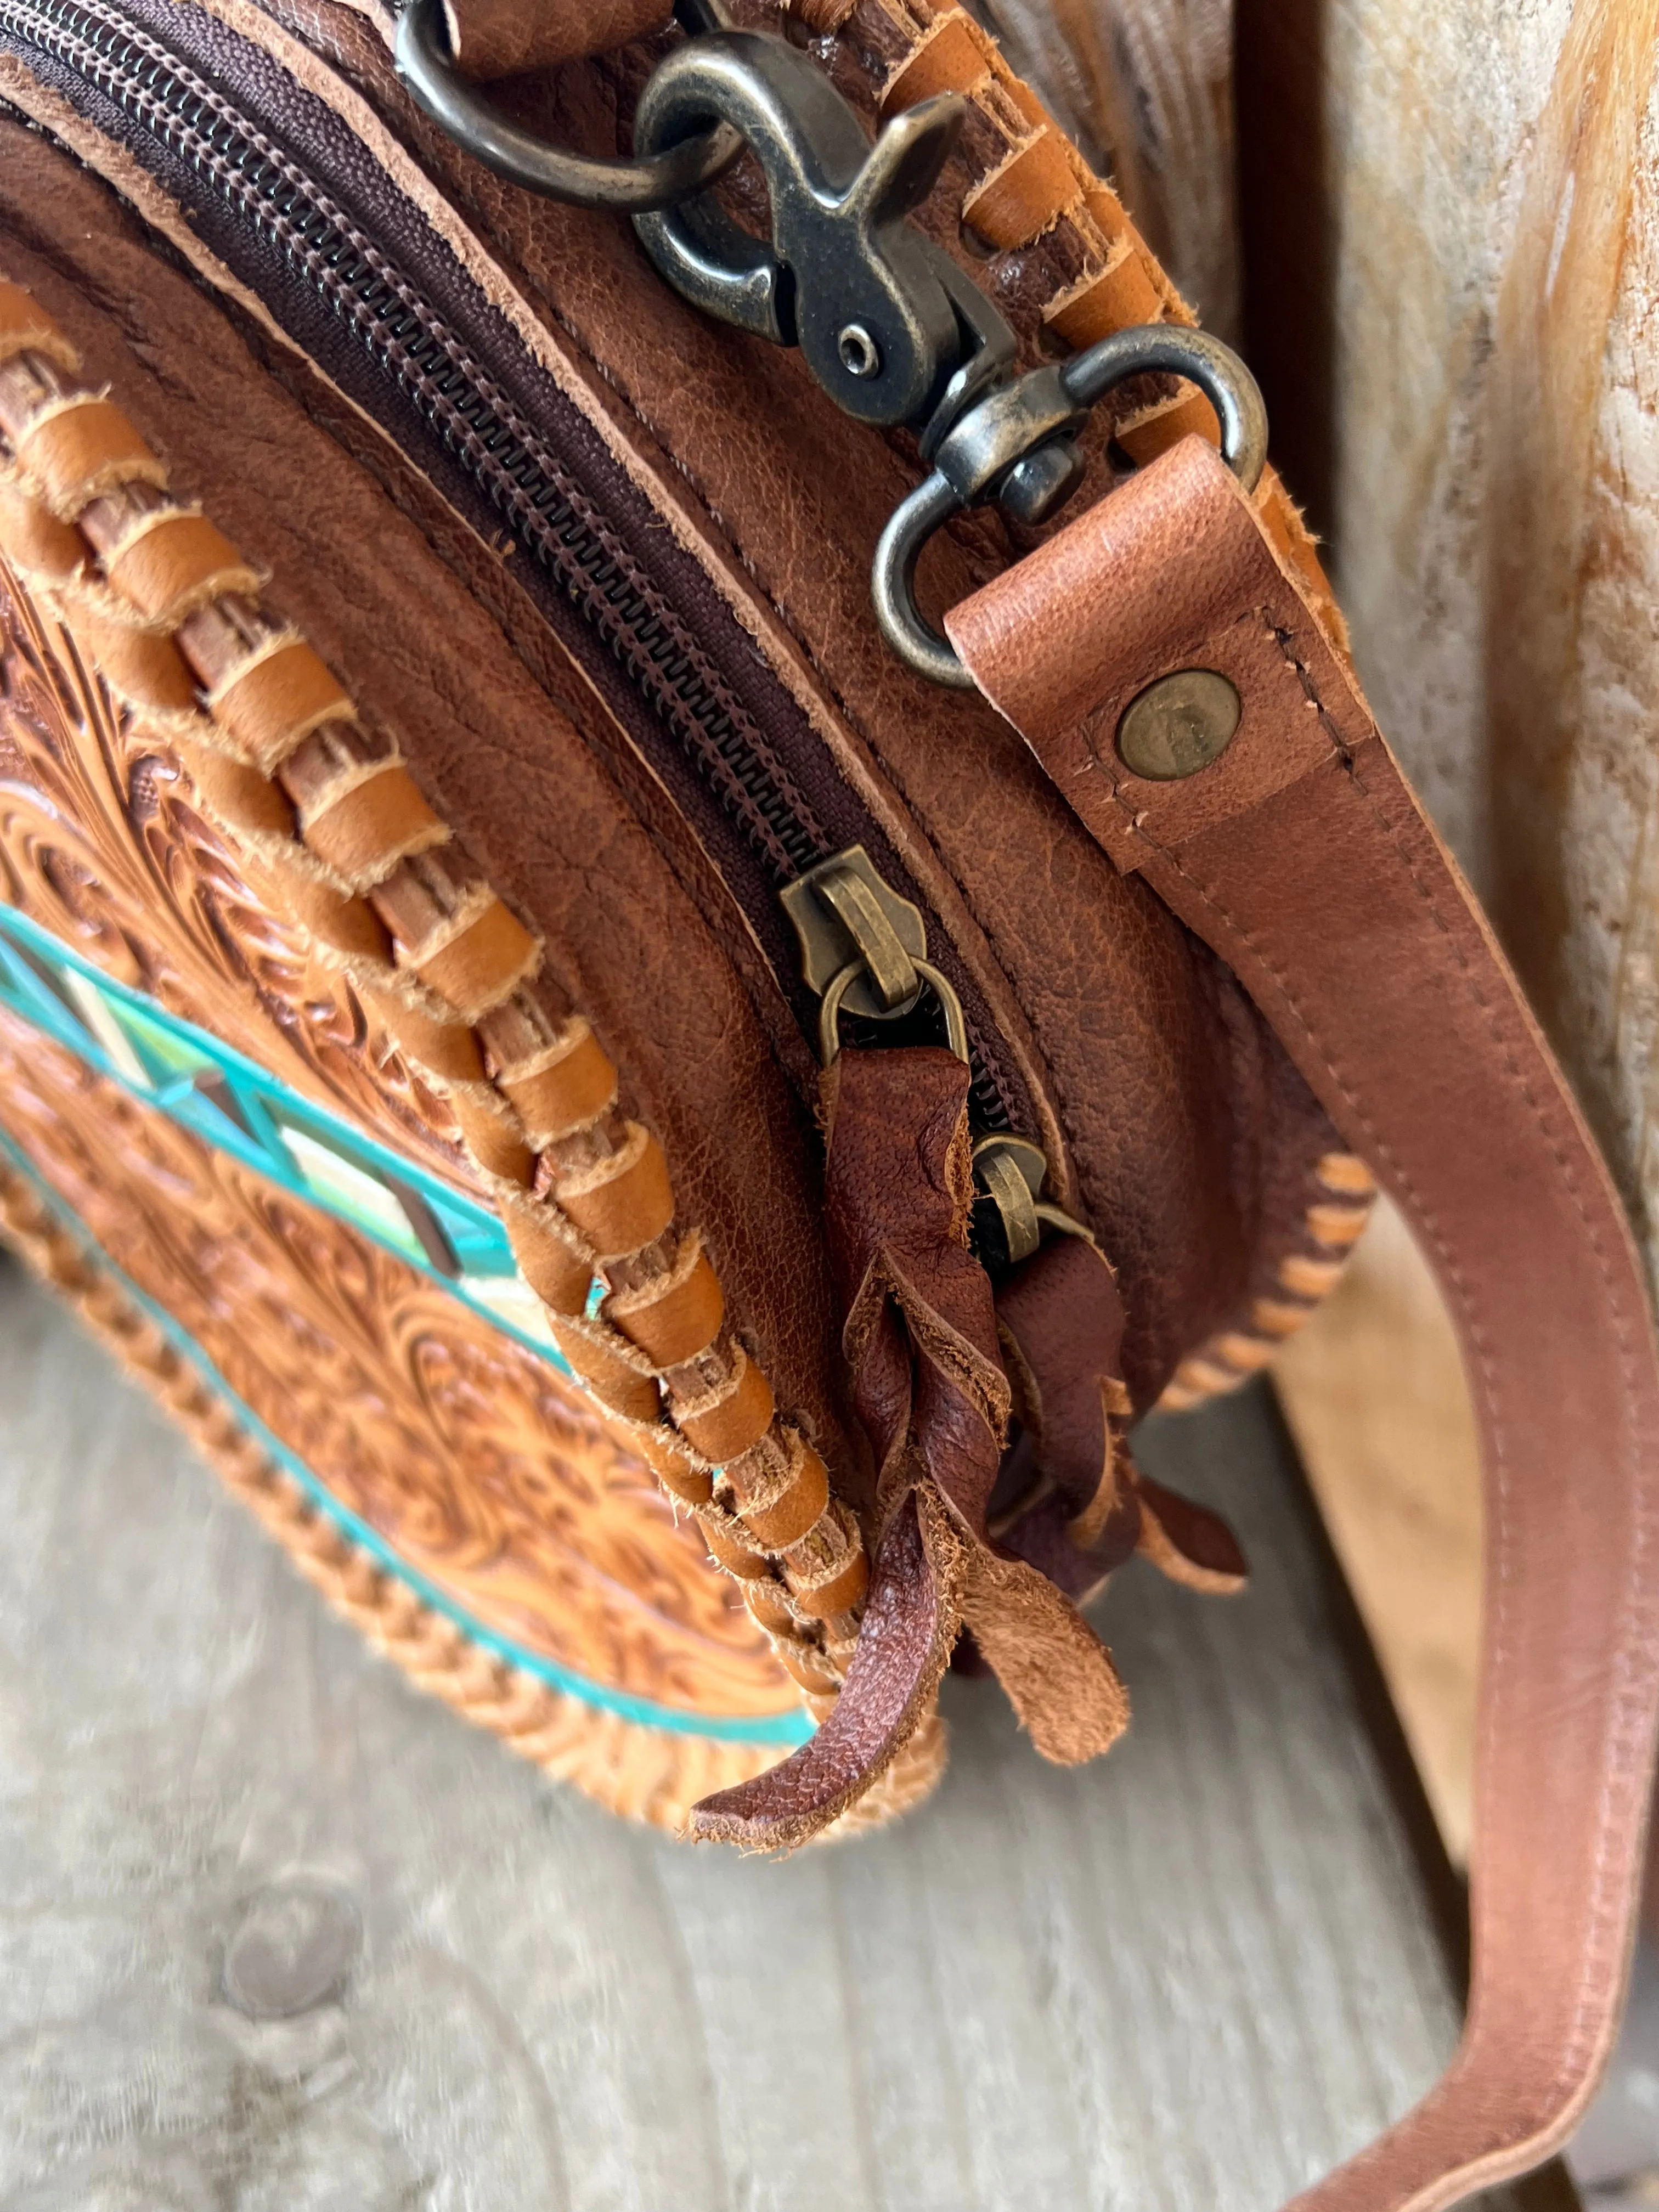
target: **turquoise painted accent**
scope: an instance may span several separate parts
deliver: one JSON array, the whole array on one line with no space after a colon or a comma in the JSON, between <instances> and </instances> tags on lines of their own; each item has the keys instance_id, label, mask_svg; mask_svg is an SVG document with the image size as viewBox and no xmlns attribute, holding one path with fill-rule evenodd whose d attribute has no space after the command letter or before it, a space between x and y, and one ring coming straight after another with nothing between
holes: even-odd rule
<instances>
[{"instance_id":1,"label":"turquoise painted accent","mask_svg":"<svg viewBox=\"0 0 1659 2212\"><path fill-rule=\"evenodd\" d=\"M21 913L0 904L0 1001L135 1096L284 1189L331 1214L434 1279L566 1374L570 1372L540 1318L539 1303L523 1282L499 1219L477 1200L299 1093L238 1051L103 973ZM440 1261L417 1232L405 1194L413 1200Z\"/></svg>"},{"instance_id":2,"label":"turquoise painted accent","mask_svg":"<svg viewBox=\"0 0 1659 2212\"><path fill-rule=\"evenodd\" d=\"M103 975L16 910L0 904L0 1002L149 1105L164 1111L200 1138L397 1254L568 1374L550 1337L538 1338L485 1303L492 1280L507 1293L523 1285L499 1222L476 1202L294 1091L231 1048ZM349 1510L237 1395L195 1340L124 1273L3 1127L0 1146L67 1228L234 1410L255 1440L357 1544L485 1650L572 1697L647 1727L728 1741L793 1747L811 1737L814 1724L803 1711L764 1717L695 1715L593 1682L490 1629L395 1553L370 1525ZM394 1187L410 1189L431 1209L450 1253L465 1273L458 1279L434 1264L411 1225L396 1228ZM388 1207L380 1216L374 1191L384 1194Z\"/></svg>"}]
</instances>

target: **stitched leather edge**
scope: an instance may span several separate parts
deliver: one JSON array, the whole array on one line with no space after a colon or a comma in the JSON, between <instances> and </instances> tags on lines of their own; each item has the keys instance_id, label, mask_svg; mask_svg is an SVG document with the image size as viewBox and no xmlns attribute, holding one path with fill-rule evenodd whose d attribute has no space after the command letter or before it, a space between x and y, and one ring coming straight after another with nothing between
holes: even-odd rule
<instances>
[{"instance_id":1,"label":"stitched leather edge","mask_svg":"<svg viewBox=\"0 0 1659 2212\"><path fill-rule=\"evenodd\" d=\"M727 1467L714 1467L683 1431L750 1375L750 1401L765 1379L726 1327L692 1360L656 1368L626 1332L653 1288L674 1292L690 1230L676 1224L667 1169L656 1139L619 1112L613 1068L607 1103L551 1142L532 1144L503 1084L580 1018L545 973L540 941L520 922L440 817L434 842L402 858L362 829L349 878L310 848L304 814L288 810L293 830L250 835L245 812L201 790L204 808L243 855L252 878L374 1002L405 1060L450 1103L465 1151L496 1195L514 1253L546 1305L550 1329L586 1388L627 1422L670 1496L683 1501L708 1485L698 1513L713 1562L731 1576L783 1662L818 1718L833 1701L854 1645L868 1566L856 1517L834 1493L804 1535L775 1548L744 1523L739 1497L774 1500L799 1468L799 1431L775 1413ZM0 548L40 602L66 625L128 712L167 741L191 740L302 808L310 750L357 727L357 710L325 665L264 599L240 588L191 602L167 629L125 598L103 556L129 541L144 516L189 512L162 488L162 466L134 429L130 465L82 503L72 518L83 558L70 573L28 565L46 486L15 458L20 437L33 459L78 391L64 364L75 357L68 339L22 287L0 286L0 343L13 323L50 344L18 346L0 367L0 468L9 495L0 514ZM581 1201L598 1187L609 1188L603 1265L560 1195ZM276 672L291 684L295 646L308 657L308 682L288 693ZM358 787L368 793L413 781L402 769ZM265 680L265 714L251 716L249 691ZM456 1044L479 1078L456 1078ZM392 836L402 829L396 806L382 817ZM549 1251L563 1249L569 1267L550 1269ZM629 1293L613 1320L605 1299Z\"/></svg>"},{"instance_id":2,"label":"stitched leather edge","mask_svg":"<svg viewBox=\"0 0 1659 2212\"><path fill-rule=\"evenodd\" d=\"M338 1528L254 1441L224 1401L50 1212L22 1176L0 1162L0 1237L52 1291L72 1304L83 1325L149 1390L227 1486L285 1549L303 1577L379 1650L428 1692L556 1778L572 1783L612 1812L678 1832L694 1803L713 1787L760 1773L773 1761L769 1747L714 1744L602 1712L503 1662L430 1607Z\"/></svg>"}]
</instances>

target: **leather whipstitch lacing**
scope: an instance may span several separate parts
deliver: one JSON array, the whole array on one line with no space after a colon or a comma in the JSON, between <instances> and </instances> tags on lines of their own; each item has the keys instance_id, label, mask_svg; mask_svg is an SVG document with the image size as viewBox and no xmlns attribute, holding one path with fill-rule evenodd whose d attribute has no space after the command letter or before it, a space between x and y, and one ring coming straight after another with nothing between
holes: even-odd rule
<instances>
[{"instance_id":1,"label":"leather whipstitch lacing","mask_svg":"<svg viewBox=\"0 0 1659 2212\"><path fill-rule=\"evenodd\" d=\"M349 1539L244 1428L228 1403L52 1213L21 1175L0 1160L0 1238L76 1311L82 1322L157 1399L225 1484L288 1553L304 1577L380 1652L395 1662L416 1686L502 1740L511 1750L618 1814L678 1832L693 1804L746 1764L757 1774L775 1756L767 1747L742 1747L625 1721L558 1691L488 1653ZM928 1791L943 1762L945 1731L935 1720L902 1772L891 1771L842 1821L847 1831L897 1816Z\"/></svg>"},{"instance_id":2,"label":"leather whipstitch lacing","mask_svg":"<svg viewBox=\"0 0 1659 2212\"><path fill-rule=\"evenodd\" d=\"M775 29L781 12L827 40L817 51L841 88L878 120L940 90L960 91L975 104L975 116L938 188L940 197L960 192L960 219L993 252L975 264L1001 311L1030 338L1034 323L1046 339L1075 350L1136 323L1194 320L1109 187L1098 179L1002 57L993 39L958 8L936 9L902 0L836 0L830 6L746 0L732 12L758 27ZM1363 1161L1335 1149L1318 1159L1300 1204L1300 1238L1248 1292L1248 1306L1182 1359L1159 1403L1167 1410L1186 1409L1261 1372L1334 1287L1368 1218L1376 1185ZM1115 439L1145 462L1195 428L1216 435L1215 416L1200 392L1186 386L1146 400L1144 378L1103 402ZM588 5L534 21L514 10L514 33L525 40L514 67L540 68L573 52L599 53L624 36L610 9ZM1276 545L1293 563L1337 634L1342 623L1298 514L1269 468L1261 477L1259 502ZM446 186L522 284L551 303L522 261L494 192L473 192L465 167ZM487 78L499 12L490 0L452 0L468 73ZM769 601L820 676L834 685L789 609L773 594ZM1000 193L987 198L981 186L995 169ZM722 531L717 502L704 510L711 527ZM609 377L607 364L589 352L596 373ZM650 28L642 18L626 36Z\"/></svg>"},{"instance_id":3,"label":"leather whipstitch lacing","mask_svg":"<svg viewBox=\"0 0 1659 2212\"><path fill-rule=\"evenodd\" d=\"M1025 339L1073 353L1136 324L1196 321L1109 185L1101 179L1004 57L994 38L960 7L920 0L735 0L733 18L764 30L786 15L801 27L841 89L877 124L939 93L957 93L970 103L970 118L936 189L939 198L954 198L960 226L977 241L973 273ZM1302 1247L1283 1253L1243 1315L1183 1358L1159 1402L1167 1410L1186 1409L1259 1373L1333 1288L1369 1216L1376 1185L1363 1161L1335 1149L1318 1160L1302 1211ZM1149 462L1194 429L1216 443L1219 429L1209 403L1195 387L1168 378L1137 380L1101 403L1114 439L1139 463ZM1346 651L1346 628L1300 514L1270 465L1262 474L1254 502L1275 549L1293 566L1339 651ZM592 9L560 11L562 41L574 35L567 18L589 17L578 48L592 54L609 44L607 18ZM453 0L465 51L473 15L487 32L488 0ZM473 73L489 76L484 40ZM539 50L515 65L544 65Z\"/></svg>"},{"instance_id":4,"label":"leather whipstitch lacing","mask_svg":"<svg viewBox=\"0 0 1659 2212\"><path fill-rule=\"evenodd\" d=\"M423 797L389 735L369 726L315 651L258 595L258 576L206 517L169 496L164 465L110 398L81 386L74 348L26 290L0 282L0 549L32 593L64 623L134 720L172 746L192 777L204 811L237 844L255 888L307 930L318 952L341 968L410 1067L448 1103L464 1149L495 1196L516 1257L571 1368L638 1448L672 1498L696 1513L709 1547L818 1717L833 1701L854 1647L868 1568L857 1519L832 1492L822 1456L777 1410L767 1376L728 1327L719 1283L697 1230L679 1225L661 1145L620 1108L616 1067L545 970L541 946Z\"/></svg>"}]
</instances>

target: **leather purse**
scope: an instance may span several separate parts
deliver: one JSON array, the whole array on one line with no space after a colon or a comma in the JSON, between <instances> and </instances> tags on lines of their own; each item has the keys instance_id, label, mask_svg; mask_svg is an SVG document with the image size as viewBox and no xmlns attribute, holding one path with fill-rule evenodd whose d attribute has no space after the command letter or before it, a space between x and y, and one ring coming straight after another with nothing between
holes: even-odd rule
<instances>
[{"instance_id":1,"label":"leather purse","mask_svg":"<svg viewBox=\"0 0 1659 2212\"><path fill-rule=\"evenodd\" d=\"M1492 934L1370 719L1310 538L1271 468L1249 373L1193 322L1127 216L969 14L926 0L693 0L675 27L656 0L0 0L0 515L7 665L0 760L0 1202L7 1233L143 1376L313 1579L419 1681L617 1810L747 1846L789 1847L901 1814L941 1771L943 1668L995 1673L1042 1756L1072 1762L1109 1749L1129 1694L1082 1607L1133 1554L1201 1592L1236 1589L1246 1566L1224 1523L1139 1474L1127 1430L1256 1372L1332 1284L1381 1181L1431 1255L1460 1328L1485 1448L1488 1556L1468 2031L1444 2081L1378 2143L1299 2202L1428 2210L1546 2156L1582 2112L1613 2035L1631 1934L1655 1726L1658 1385L1642 1276L1604 1167Z\"/></svg>"}]
</instances>

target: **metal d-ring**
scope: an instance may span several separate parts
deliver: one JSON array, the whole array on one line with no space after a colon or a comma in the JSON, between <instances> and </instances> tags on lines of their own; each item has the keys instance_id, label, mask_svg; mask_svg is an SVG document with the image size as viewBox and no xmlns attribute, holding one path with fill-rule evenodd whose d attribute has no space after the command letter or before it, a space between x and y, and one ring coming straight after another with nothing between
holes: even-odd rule
<instances>
[{"instance_id":1,"label":"metal d-ring","mask_svg":"<svg viewBox=\"0 0 1659 2212\"><path fill-rule=\"evenodd\" d=\"M1260 478L1267 452L1267 417L1260 392L1249 371L1231 349L1200 330L1147 325L1114 334L1060 367L1046 366L994 391L952 425L933 452L933 471L895 509L878 543L871 584L877 619L890 647L912 668L943 685L971 690L974 680L953 648L920 613L913 590L916 562L928 538L953 513L1005 490L1014 473L1064 439L1107 391L1130 377L1157 371L1177 374L1197 385L1215 407L1222 431L1221 455L1249 492ZM1041 520L1059 501L1023 509L1026 520ZM1055 471L1056 483L1066 484L1065 471Z\"/></svg>"},{"instance_id":2,"label":"metal d-ring","mask_svg":"<svg viewBox=\"0 0 1659 2212\"><path fill-rule=\"evenodd\" d=\"M459 72L449 48L442 0L409 0L398 20L393 48L397 73L417 105L473 155L501 177L537 193L582 207L642 214L674 204L705 189L738 156L743 140L725 124L702 130L647 157L603 160L557 148L507 117Z\"/></svg>"},{"instance_id":3,"label":"metal d-ring","mask_svg":"<svg viewBox=\"0 0 1659 2212\"><path fill-rule=\"evenodd\" d=\"M840 1053L839 1019L842 1003L852 983L864 972L865 963L860 955L838 971L822 994L819 1019L819 1057L825 1068L832 1065ZM965 1063L971 1060L965 1019L958 994L949 981L933 963L916 957L912 963L923 981L932 988L944 1011L948 1048ZM906 1015L919 1000L920 993L909 1004L891 1009L893 1016Z\"/></svg>"}]
</instances>

